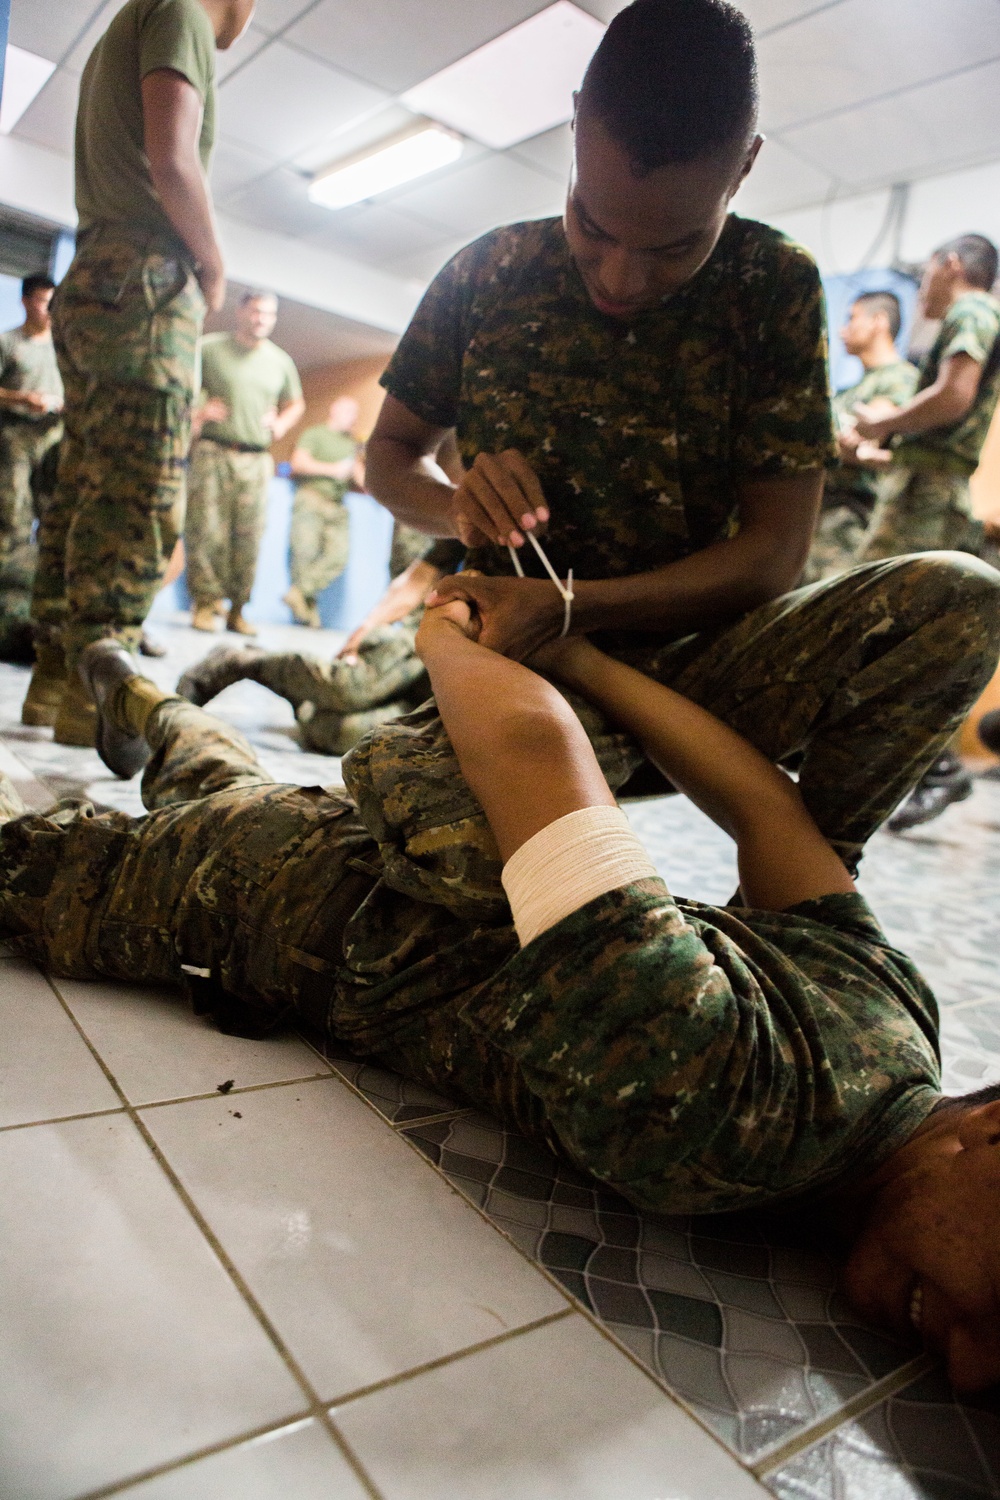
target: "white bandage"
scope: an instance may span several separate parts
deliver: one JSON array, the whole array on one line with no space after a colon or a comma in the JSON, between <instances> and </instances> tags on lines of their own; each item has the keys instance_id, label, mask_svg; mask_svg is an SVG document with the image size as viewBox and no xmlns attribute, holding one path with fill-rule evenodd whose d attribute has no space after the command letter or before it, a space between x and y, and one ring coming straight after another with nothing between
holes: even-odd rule
<instances>
[{"instance_id":1,"label":"white bandage","mask_svg":"<svg viewBox=\"0 0 1000 1500\"><path fill-rule=\"evenodd\" d=\"M595 806L569 813L543 828L516 851L501 873L521 947L599 895L627 884L654 877L658 874L620 807Z\"/></svg>"}]
</instances>

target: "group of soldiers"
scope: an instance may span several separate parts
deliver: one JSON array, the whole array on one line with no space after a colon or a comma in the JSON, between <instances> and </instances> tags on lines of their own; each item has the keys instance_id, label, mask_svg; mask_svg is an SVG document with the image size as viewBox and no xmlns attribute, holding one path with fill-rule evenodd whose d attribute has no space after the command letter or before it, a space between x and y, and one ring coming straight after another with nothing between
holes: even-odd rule
<instances>
[{"instance_id":1,"label":"group of soldiers","mask_svg":"<svg viewBox=\"0 0 1000 1500\"><path fill-rule=\"evenodd\" d=\"M78 251L53 308L66 428L54 492L42 508L32 612L35 661L23 713L67 743L93 742L116 775L143 774L144 819L72 801L32 816L0 777L0 937L61 975L179 983L222 1028L259 1037L285 1024L309 1026L542 1140L644 1209L712 1213L767 1206L818 1216L845 1244L847 1293L860 1313L942 1355L961 1390L1000 1380L1000 1091L942 1097L935 1000L908 958L891 948L852 880L868 838L939 763L996 668L1000 639L1000 573L979 558L967 490L1000 384L995 248L977 234L949 241L930 258L920 300L942 330L916 373L895 354L896 312L886 296L858 300L847 333L867 372L832 422L823 290L810 254L773 228L728 212L761 147L753 33L727 0L635 0L612 20L582 82L565 216L498 227L459 252L433 281L384 374L385 400L366 450L367 487L396 518L398 577L335 664L227 648L169 694L137 672L141 626L181 533L202 315L223 305L224 273L204 173L214 129L214 57L247 27L253 0L126 0L83 71L77 137ZM267 443L299 398L265 347L273 303L257 297L241 308L237 335L210 343L193 490L211 470L221 518L238 516L237 485L261 483ZM725 908L674 899L631 834L615 798L655 786L684 791L737 840L741 886ZM294 702L307 742L344 752L346 789L275 785L233 729L195 705L241 675L268 683ZM241 616L247 585L232 575L232 547L206 567L198 608ZM226 396L220 371L253 362L262 368L256 425ZM342 483L350 454L323 438L302 476ZM819 546L809 560L829 472Z\"/></svg>"}]
</instances>

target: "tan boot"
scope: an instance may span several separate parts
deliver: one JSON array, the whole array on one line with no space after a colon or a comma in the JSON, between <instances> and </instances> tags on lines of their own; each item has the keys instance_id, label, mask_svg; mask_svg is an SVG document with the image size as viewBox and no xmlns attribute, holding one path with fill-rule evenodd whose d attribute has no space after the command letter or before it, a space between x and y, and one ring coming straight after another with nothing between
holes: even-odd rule
<instances>
[{"instance_id":1,"label":"tan boot","mask_svg":"<svg viewBox=\"0 0 1000 1500\"><path fill-rule=\"evenodd\" d=\"M306 598L299 586L292 584L282 601L290 608L296 623L313 628L321 628L320 616L316 604Z\"/></svg>"},{"instance_id":2,"label":"tan boot","mask_svg":"<svg viewBox=\"0 0 1000 1500\"><path fill-rule=\"evenodd\" d=\"M195 606L192 616L192 625L197 631L212 632L216 631L217 615L217 608L215 604Z\"/></svg>"},{"instance_id":3,"label":"tan boot","mask_svg":"<svg viewBox=\"0 0 1000 1500\"><path fill-rule=\"evenodd\" d=\"M61 744L91 748L95 746L97 719L96 710L89 698L80 679L74 674L67 683L54 724L54 742Z\"/></svg>"},{"instance_id":4,"label":"tan boot","mask_svg":"<svg viewBox=\"0 0 1000 1500\"><path fill-rule=\"evenodd\" d=\"M25 699L22 706L21 721L25 725L50 727L54 725L61 701L67 686L67 678L64 655L61 646L51 643L35 643L35 663Z\"/></svg>"},{"instance_id":5,"label":"tan boot","mask_svg":"<svg viewBox=\"0 0 1000 1500\"><path fill-rule=\"evenodd\" d=\"M258 633L256 626L245 619L240 608L235 608L230 610L227 620L227 629L232 632L247 636L255 637Z\"/></svg>"}]
</instances>

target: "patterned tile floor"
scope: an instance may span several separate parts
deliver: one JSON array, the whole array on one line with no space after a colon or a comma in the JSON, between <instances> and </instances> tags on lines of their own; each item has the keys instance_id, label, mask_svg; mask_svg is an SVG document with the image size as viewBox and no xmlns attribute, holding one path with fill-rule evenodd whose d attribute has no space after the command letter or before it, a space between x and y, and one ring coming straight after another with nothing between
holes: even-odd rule
<instances>
[{"instance_id":1,"label":"patterned tile floor","mask_svg":"<svg viewBox=\"0 0 1000 1500\"><path fill-rule=\"evenodd\" d=\"M456 1189L706 1427L781 1500L835 1500L1000 1497L1000 1399L958 1403L922 1355L861 1324L836 1292L836 1266L816 1251L772 1240L753 1221L697 1221L640 1215L622 1200L495 1123L394 1075L343 1056L330 1055L332 1072L418 1149ZM1000 1001L996 994L995 932L1000 900L1000 781L979 779L974 797L906 838L875 837L864 865L861 885L893 939L918 959L942 1001L946 1088L955 1093L1000 1079ZM633 804L629 816L673 889L701 900L725 901L736 884L732 844L681 798ZM0 668L0 739L49 789L87 794L128 811L138 811L137 785L116 783L90 753L54 747L46 731L24 730L15 720L26 676L15 668ZM254 684L242 684L223 695L219 711L249 734L273 775L302 783L335 781L337 763L298 750L290 710ZM204 638L170 625L158 627L171 643L169 660L151 663L151 674L166 685L205 648ZM466 1475L453 1490L439 1477L437 1495L563 1495L562 1489L511 1488L508 1478L480 1491ZM607 1494L646 1495L638 1469L627 1483L624 1469ZM303 636L286 627L267 631L267 643L282 646ZM732 1469L721 1483L720 1497L741 1494ZM162 1495L217 1494L216 1489L162 1489ZM702 1464L703 1484L683 1493L716 1494ZM329 648L333 638L310 637L312 649ZM83 1017L99 1047L103 1034Z\"/></svg>"}]
</instances>

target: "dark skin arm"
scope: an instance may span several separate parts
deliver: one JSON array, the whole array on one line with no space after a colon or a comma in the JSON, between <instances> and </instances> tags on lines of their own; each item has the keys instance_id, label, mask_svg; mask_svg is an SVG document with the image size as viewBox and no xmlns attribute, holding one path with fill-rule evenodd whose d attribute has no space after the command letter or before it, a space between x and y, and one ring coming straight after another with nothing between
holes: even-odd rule
<instances>
[{"instance_id":1,"label":"dark skin arm","mask_svg":"<svg viewBox=\"0 0 1000 1500\"><path fill-rule=\"evenodd\" d=\"M982 372L982 365L966 353L958 353L942 361L937 381L888 415L882 415L872 406L859 405L856 409L858 434L863 438L883 443L895 434L914 435L957 422L966 416L975 401Z\"/></svg>"},{"instance_id":2,"label":"dark skin arm","mask_svg":"<svg viewBox=\"0 0 1000 1500\"><path fill-rule=\"evenodd\" d=\"M142 80L144 146L154 187L170 222L191 253L209 310L216 311L222 306L225 293L225 278L222 254L217 237L210 192L197 150L202 124L202 103L196 88L182 75L170 69L157 69Z\"/></svg>"}]
</instances>

